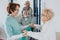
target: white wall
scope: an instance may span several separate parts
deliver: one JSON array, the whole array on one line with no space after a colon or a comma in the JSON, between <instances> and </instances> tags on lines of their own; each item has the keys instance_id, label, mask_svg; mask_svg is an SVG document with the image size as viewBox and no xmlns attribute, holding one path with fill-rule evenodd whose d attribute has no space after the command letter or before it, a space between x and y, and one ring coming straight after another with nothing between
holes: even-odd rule
<instances>
[{"instance_id":1,"label":"white wall","mask_svg":"<svg viewBox=\"0 0 60 40\"><path fill-rule=\"evenodd\" d=\"M55 28L56 32L60 32L60 0L46 0L41 0L43 1L42 5L43 3L42 7L44 4L44 1L45 1L46 5L46 7L52 9L53 10L55 15L54 14L55 19L54 17L55 21L53 25ZM43 9L44 7L41 8ZM53 22L52 21L52 23L53 23Z\"/></svg>"},{"instance_id":2,"label":"white wall","mask_svg":"<svg viewBox=\"0 0 60 40\"><path fill-rule=\"evenodd\" d=\"M7 13L6 9L7 5L9 2L8 0L0 0L0 27L5 21Z\"/></svg>"}]
</instances>

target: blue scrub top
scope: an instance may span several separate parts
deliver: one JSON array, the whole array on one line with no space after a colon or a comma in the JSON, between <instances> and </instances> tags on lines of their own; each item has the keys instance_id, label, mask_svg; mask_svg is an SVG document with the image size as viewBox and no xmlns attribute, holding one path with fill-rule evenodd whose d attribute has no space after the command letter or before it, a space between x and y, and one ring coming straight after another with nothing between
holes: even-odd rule
<instances>
[{"instance_id":1,"label":"blue scrub top","mask_svg":"<svg viewBox=\"0 0 60 40\"><path fill-rule=\"evenodd\" d=\"M14 35L18 35L22 33L21 30L19 23L18 23L14 17L10 16L8 16L6 22L6 29L9 37L10 37ZM18 39L16 40L22 40L20 39L22 38ZM23 40L25 38L21 39Z\"/></svg>"}]
</instances>

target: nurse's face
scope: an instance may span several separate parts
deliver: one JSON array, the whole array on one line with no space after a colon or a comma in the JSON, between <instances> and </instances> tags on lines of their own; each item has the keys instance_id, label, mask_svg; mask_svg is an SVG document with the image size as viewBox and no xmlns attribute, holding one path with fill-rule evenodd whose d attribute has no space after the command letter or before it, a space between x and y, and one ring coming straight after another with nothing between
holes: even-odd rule
<instances>
[{"instance_id":1,"label":"nurse's face","mask_svg":"<svg viewBox=\"0 0 60 40\"><path fill-rule=\"evenodd\" d=\"M16 10L15 8L14 12L12 12L13 17L14 16L17 16L19 11L19 8L21 7L17 6L16 5Z\"/></svg>"}]
</instances>

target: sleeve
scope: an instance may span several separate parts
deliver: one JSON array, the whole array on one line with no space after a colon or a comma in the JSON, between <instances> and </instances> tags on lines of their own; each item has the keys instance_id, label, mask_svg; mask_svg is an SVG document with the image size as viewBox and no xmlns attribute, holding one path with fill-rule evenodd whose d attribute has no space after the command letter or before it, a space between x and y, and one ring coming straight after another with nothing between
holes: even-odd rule
<instances>
[{"instance_id":1,"label":"sleeve","mask_svg":"<svg viewBox=\"0 0 60 40\"><path fill-rule=\"evenodd\" d=\"M13 40L23 37L23 36L24 35L20 34L21 30L19 30L18 26L19 28L19 24L16 22L17 23L13 22L10 21L11 23L8 22L6 23L7 27L6 26L7 32L9 39ZM13 34L15 33L18 33L18 35ZM13 29L14 27L14 31ZM20 32L19 33L19 31L20 31Z\"/></svg>"},{"instance_id":2,"label":"sleeve","mask_svg":"<svg viewBox=\"0 0 60 40\"><path fill-rule=\"evenodd\" d=\"M36 39L40 39L37 37L38 34L34 32L31 32L31 31L27 33L28 35L29 36Z\"/></svg>"},{"instance_id":3,"label":"sleeve","mask_svg":"<svg viewBox=\"0 0 60 40\"><path fill-rule=\"evenodd\" d=\"M10 38L11 40L15 40L20 38L23 37L23 34L19 34L21 35L15 35Z\"/></svg>"},{"instance_id":4,"label":"sleeve","mask_svg":"<svg viewBox=\"0 0 60 40\"><path fill-rule=\"evenodd\" d=\"M29 27L29 25L21 26L23 25L19 26L22 28L20 29L24 29L28 27Z\"/></svg>"},{"instance_id":5,"label":"sleeve","mask_svg":"<svg viewBox=\"0 0 60 40\"><path fill-rule=\"evenodd\" d=\"M42 26L38 24L34 24L34 26L38 29L42 30Z\"/></svg>"},{"instance_id":6,"label":"sleeve","mask_svg":"<svg viewBox=\"0 0 60 40\"><path fill-rule=\"evenodd\" d=\"M29 36L39 40L39 39L43 39L43 38L45 34L44 32L31 32L31 31L27 33L28 35Z\"/></svg>"},{"instance_id":7,"label":"sleeve","mask_svg":"<svg viewBox=\"0 0 60 40\"><path fill-rule=\"evenodd\" d=\"M6 27L7 33L9 37L13 35L12 28L9 24L8 22L6 25Z\"/></svg>"}]
</instances>

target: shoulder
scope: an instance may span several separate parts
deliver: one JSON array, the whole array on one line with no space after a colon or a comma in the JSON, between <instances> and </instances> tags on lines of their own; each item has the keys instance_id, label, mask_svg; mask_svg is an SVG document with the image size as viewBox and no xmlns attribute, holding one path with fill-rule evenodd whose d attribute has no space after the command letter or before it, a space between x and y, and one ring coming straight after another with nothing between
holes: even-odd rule
<instances>
[{"instance_id":1,"label":"shoulder","mask_svg":"<svg viewBox=\"0 0 60 40\"><path fill-rule=\"evenodd\" d=\"M10 17L8 15L6 21L9 21L10 19Z\"/></svg>"},{"instance_id":2,"label":"shoulder","mask_svg":"<svg viewBox=\"0 0 60 40\"><path fill-rule=\"evenodd\" d=\"M33 9L31 7L28 8Z\"/></svg>"},{"instance_id":3,"label":"shoulder","mask_svg":"<svg viewBox=\"0 0 60 40\"><path fill-rule=\"evenodd\" d=\"M25 10L27 8L25 7L22 9Z\"/></svg>"},{"instance_id":4,"label":"shoulder","mask_svg":"<svg viewBox=\"0 0 60 40\"><path fill-rule=\"evenodd\" d=\"M8 25L11 21L12 22L13 19L9 16L7 16L6 22Z\"/></svg>"}]
</instances>

